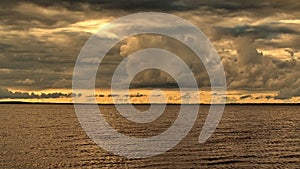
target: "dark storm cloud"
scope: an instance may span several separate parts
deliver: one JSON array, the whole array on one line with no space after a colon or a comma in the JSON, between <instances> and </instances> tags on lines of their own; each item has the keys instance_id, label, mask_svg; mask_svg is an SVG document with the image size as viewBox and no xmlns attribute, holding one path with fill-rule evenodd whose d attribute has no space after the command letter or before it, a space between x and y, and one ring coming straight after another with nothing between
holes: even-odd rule
<instances>
[{"instance_id":1,"label":"dark storm cloud","mask_svg":"<svg viewBox=\"0 0 300 169\"><path fill-rule=\"evenodd\" d=\"M285 14L287 11L291 13L298 11L300 6L300 2L297 0L288 0L284 1L280 0L262 0L264 1L258 0L249 1L231 0L225 0L227 1L219 0L208 0L204 1L192 0L187 0L185 1L181 1L184 5L191 8L191 7L198 8L204 8L208 11L212 11L217 13L215 14L227 14L232 16L236 15L237 12L241 12L241 11L247 14L248 15L252 15L258 17L260 17L272 15L284 12Z\"/></svg>"},{"instance_id":2,"label":"dark storm cloud","mask_svg":"<svg viewBox=\"0 0 300 169\"><path fill-rule=\"evenodd\" d=\"M106 8L111 9L118 9L131 10L136 9L157 10L155 9L164 10L190 10L199 8L204 7L208 8L210 10L217 10L221 9L230 11L241 10L250 10L269 9L272 13L272 9L278 8L284 10L288 9L292 9L297 10L300 4L298 0L289 0L285 1L277 0L265 0L263 1L259 0L249 1L231 0L224 1L222 0L200 0L202 1L196 0L160 0L114 0L116 1L108 0L70 0L64 2L73 2L71 3L78 2L85 3L98 4ZM262 11L261 14L268 13L268 11Z\"/></svg>"},{"instance_id":3,"label":"dark storm cloud","mask_svg":"<svg viewBox=\"0 0 300 169\"><path fill-rule=\"evenodd\" d=\"M193 6L182 3L180 0L162 0L164 1L158 0L62 0L58 1L52 0L46 0L42 1L38 0L24 0L22 1L14 0L13 1L9 1L3 2L4 5L4 3L8 6L9 6L13 7L14 3L22 2L33 3L44 7L55 6L60 6L73 11L79 11L83 10L83 6L81 5L90 5L90 8L94 10L101 11L106 9L113 10L157 10L162 10L166 11L175 10L185 10L190 9L195 7Z\"/></svg>"},{"instance_id":4,"label":"dark storm cloud","mask_svg":"<svg viewBox=\"0 0 300 169\"><path fill-rule=\"evenodd\" d=\"M36 4L44 7L55 6L62 6L69 10L78 11L83 10L82 4L87 4L91 5L91 9L100 11L104 9L115 10L120 10L118 9L129 11L133 10L160 11L184 11L193 10L201 8L211 11L220 12L220 10L224 10L228 12L242 11L246 11L253 12L255 15L262 16L274 14L274 11L283 11L290 10L290 12L295 11L299 9L300 4L298 0L289 0L285 1L277 0L266 0L262 1L258 0L251 1L229 0L225 1L221 0L206 0L202 1L196 0L63 0L59 1L55 0L46 0L42 1L36 0L26 0L20 1L16 0L8 1L9 0L1 2L13 8L13 4L19 2L28 2ZM261 11L259 12L254 12L255 11Z\"/></svg>"},{"instance_id":5,"label":"dark storm cloud","mask_svg":"<svg viewBox=\"0 0 300 169\"><path fill-rule=\"evenodd\" d=\"M57 98L70 98L74 96L76 96L75 95L71 93L65 94L60 92L50 93L45 94L47 93L35 94L34 92L28 93L30 92L14 92L9 90L5 88L0 88L0 99L40 99ZM80 97L80 95L77 96Z\"/></svg>"},{"instance_id":6,"label":"dark storm cloud","mask_svg":"<svg viewBox=\"0 0 300 169\"><path fill-rule=\"evenodd\" d=\"M249 1L231 0L224 1L222 0L206 0L202 1L196 0L134 0L46 0L42 1L38 0L5 0L0 2L4 5L3 6L10 8L14 7L16 3L24 2L29 3L33 3L45 7L55 6L56 7L63 7L69 10L78 11L84 10L83 4L86 5L90 5L91 9L100 11L104 9L115 10L119 10L119 9L128 11L133 10L148 10L171 11L192 10L202 8L206 9L208 11L220 12L220 10L224 10L224 14L226 11L232 13L238 11L248 11L254 14L259 16L272 15L276 12L286 12L286 10L291 10L288 12L298 11L300 4L298 0L288 0L284 1L278 0L266 0L262 1L258 0ZM254 12L259 11L261 12Z\"/></svg>"},{"instance_id":7,"label":"dark storm cloud","mask_svg":"<svg viewBox=\"0 0 300 169\"><path fill-rule=\"evenodd\" d=\"M115 1L107 0L90 0L86 1L76 0L78 2L87 2L97 4L99 4L105 8L112 9L134 10L138 9L149 10L178 10L183 9L183 6L182 6L178 4L178 0L133 0L119 0Z\"/></svg>"},{"instance_id":8,"label":"dark storm cloud","mask_svg":"<svg viewBox=\"0 0 300 169\"><path fill-rule=\"evenodd\" d=\"M247 98L251 98L253 96L249 95L244 95L239 98L242 100Z\"/></svg>"},{"instance_id":9,"label":"dark storm cloud","mask_svg":"<svg viewBox=\"0 0 300 169\"><path fill-rule=\"evenodd\" d=\"M255 26L247 25L244 25L240 26L236 26L231 28L227 27L216 27L217 31L224 36L231 36L235 37L242 36L251 36L256 38L256 39L260 38L269 39L275 38L280 34L300 34L299 30L294 29L287 27L280 26L274 25L263 25Z\"/></svg>"}]
</instances>

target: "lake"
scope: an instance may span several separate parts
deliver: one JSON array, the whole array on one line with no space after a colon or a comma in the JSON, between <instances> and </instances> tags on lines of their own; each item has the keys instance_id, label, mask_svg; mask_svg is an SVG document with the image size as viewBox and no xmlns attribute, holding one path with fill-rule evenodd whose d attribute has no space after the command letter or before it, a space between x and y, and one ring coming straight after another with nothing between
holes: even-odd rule
<instances>
[{"instance_id":1,"label":"lake","mask_svg":"<svg viewBox=\"0 0 300 169\"><path fill-rule=\"evenodd\" d=\"M130 159L112 154L101 148L90 139L82 128L77 118L73 105L45 104L0 104L1 122L0 132L1 140L1 168L299 168L300 164L300 105L226 105L222 119L213 135L205 143L199 144L198 139L205 118L209 109L208 105L200 106L199 114L192 129L184 139L176 146L164 153L153 157L138 159ZM169 128L177 117L180 105L167 105L165 111L159 118L152 122L144 124L138 124L124 118L118 113L113 105L101 105L100 108L107 121L114 129L123 134L132 137L141 138L154 136ZM150 106L144 105L135 105L138 110L147 110Z\"/></svg>"}]
</instances>

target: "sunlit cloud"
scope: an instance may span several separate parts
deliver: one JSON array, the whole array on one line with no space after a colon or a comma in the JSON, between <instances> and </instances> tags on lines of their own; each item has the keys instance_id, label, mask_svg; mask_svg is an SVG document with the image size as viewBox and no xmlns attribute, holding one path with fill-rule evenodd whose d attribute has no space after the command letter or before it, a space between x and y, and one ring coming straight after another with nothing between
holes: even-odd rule
<instances>
[{"instance_id":1,"label":"sunlit cloud","mask_svg":"<svg viewBox=\"0 0 300 169\"><path fill-rule=\"evenodd\" d=\"M280 23L293 24L300 24L300 19L288 19L284 20L279 20Z\"/></svg>"}]
</instances>

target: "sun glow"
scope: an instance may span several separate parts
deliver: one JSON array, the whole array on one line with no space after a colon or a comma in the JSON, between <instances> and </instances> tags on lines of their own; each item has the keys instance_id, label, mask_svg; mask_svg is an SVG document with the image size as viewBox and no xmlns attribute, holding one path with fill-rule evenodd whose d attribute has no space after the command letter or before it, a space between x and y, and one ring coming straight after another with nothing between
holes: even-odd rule
<instances>
[{"instance_id":1,"label":"sun glow","mask_svg":"<svg viewBox=\"0 0 300 169\"><path fill-rule=\"evenodd\" d=\"M68 30L77 31L86 32L94 34L95 33L100 29L104 27L110 23L110 19L102 19L98 20L94 19L96 20L87 20L79 22L77 22L68 26L68 27L63 28L60 30Z\"/></svg>"}]
</instances>

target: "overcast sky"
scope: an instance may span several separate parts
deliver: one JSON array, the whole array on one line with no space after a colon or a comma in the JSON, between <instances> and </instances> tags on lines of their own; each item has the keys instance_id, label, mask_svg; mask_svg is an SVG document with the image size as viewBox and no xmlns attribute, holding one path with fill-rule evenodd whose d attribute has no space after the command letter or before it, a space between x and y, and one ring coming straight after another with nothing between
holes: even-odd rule
<instances>
[{"instance_id":1,"label":"overcast sky","mask_svg":"<svg viewBox=\"0 0 300 169\"><path fill-rule=\"evenodd\" d=\"M300 97L300 9L300 0L259 0L247 1L229 0L225 1L213 0L98 0L80 0L60 1L46 0L42 1L36 0L28 1L0 0L0 51L0 98L9 97L14 94L14 90L32 91L50 89L71 89L73 68L77 57L82 47L89 37L105 24L117 18L133 13L150 11L170 13L181 17L191 22L204 32L213 44L222 60L226 75L228 90L269 91L278 91L277 99L289 99L293 97ZM193 69L193 65L202 64L189 59L194 55L181 44L164 37L156 36L142 36L129 38L115 46L106 57L98 74L97 87L109 87L112 73L121 60L134 51L148 47L160 47L167 49L181 56L193 70L200 88L209 87L209 82L205 70L200 67ZM164 74L159 74L155 71L150 71L139 75L131 85L137 88L154 86L164 88L177 87L173 80Z\"/></svg>"}]
</instances>

